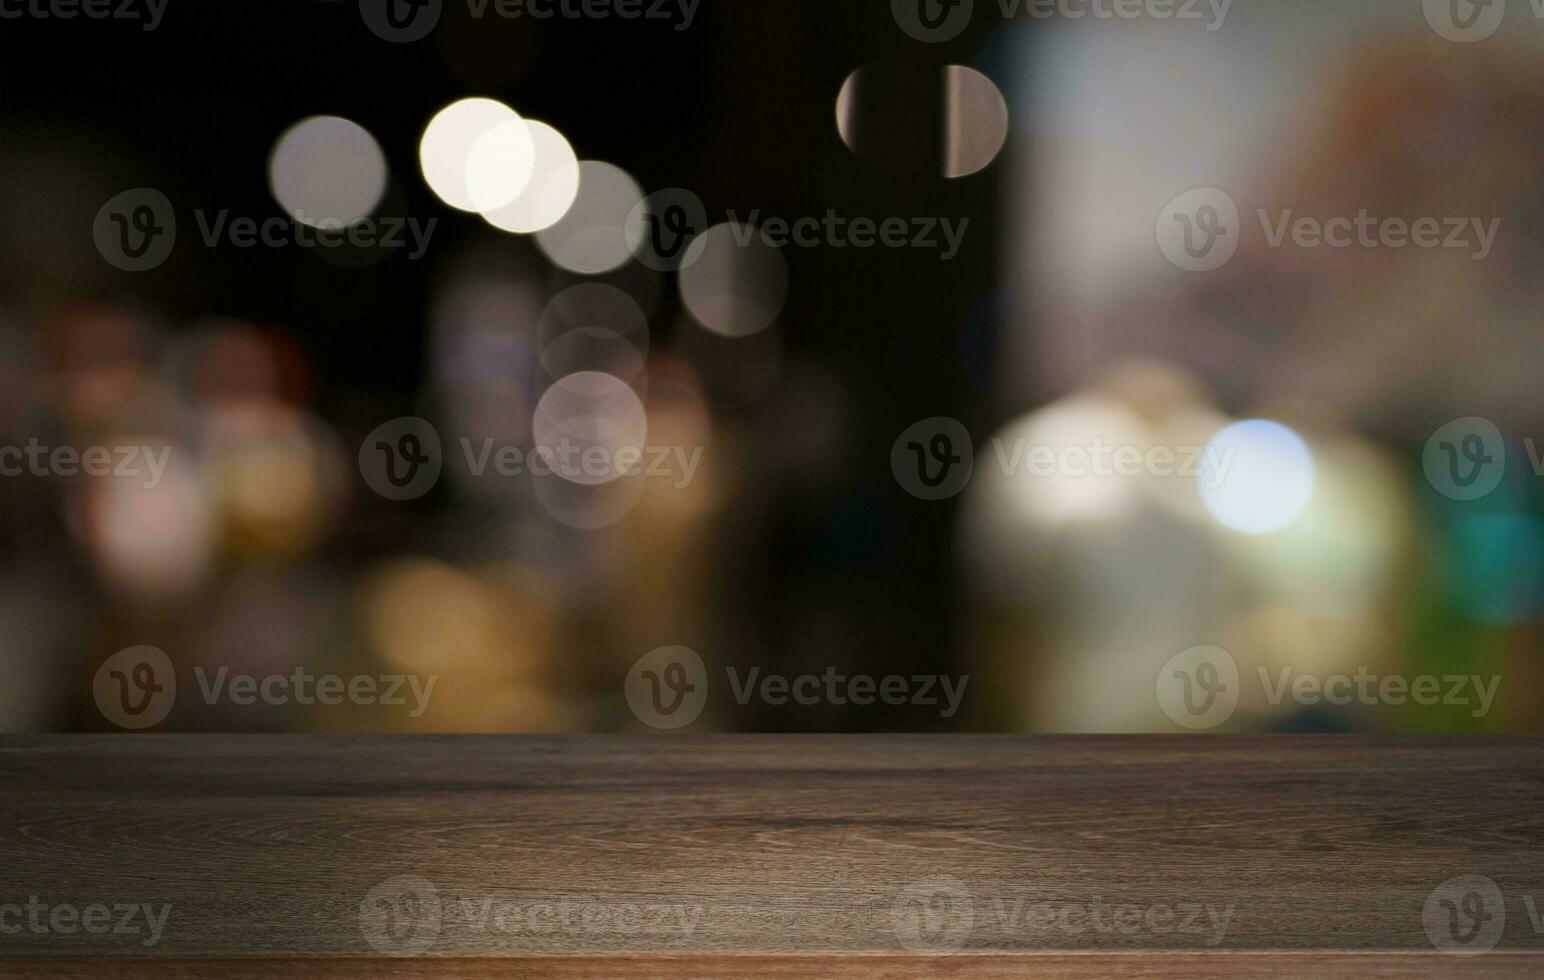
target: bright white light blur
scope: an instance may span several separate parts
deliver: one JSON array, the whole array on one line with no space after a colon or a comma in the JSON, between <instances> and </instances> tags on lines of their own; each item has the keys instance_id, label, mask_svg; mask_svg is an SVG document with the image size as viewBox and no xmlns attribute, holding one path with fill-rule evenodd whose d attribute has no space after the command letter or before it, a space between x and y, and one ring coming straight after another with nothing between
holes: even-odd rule
<instances>
[{"instance_id":1,"label":"bright white light blur","mask_svg":"<svg viewBox=\"0 0 1544 980\"><path fill-rule=\"evenodd\" d=\"M517 233L534 233L557 223L569 210L578 194L580 179L578 160L568 140L557 130L546 123L527 119L525 125L533 145L534 154L531 174L523 192L501 207L484 211L483 218L501 230Z\"/></svg>"},{"instance_id":2,"label":"bright white light blur","mask_svg":"<svg viewBox=\"0 0 1544 980\"><path fill-rule=\"evenodd\" d=\"M571 272L592 275L608 272L621 266L632 258L634 249L641 239L641 228L628 229L627 217L644 195L636 181L624 171L609 163L588 160L579 162L579 185L577 197L561 219L536 233L535 240L542 252L555 264Z\"/></svg>"},{"instance_id":3,"label":"bright white light blur","mask_svg":"<svg viewBox=\"0 0 1544 980\"><path fill-rule=\"evenodd\" d=\"M281 134L274 146L268 162L269 187L275 199L293 218L309 226L346 227L366 218L380 202L386 188L387 168L383 153L371 134L354 122L337 116L314 116L299 121Z\"/></svg>"},{"instance_id":4,"label":"bright white light blur","mask_svg":"<svg viewBox=\"0 0 1544 980\"><path fill-rule=\"evenodd\" d=\"M534 141L524 120L503 122L486 132L473 144L466 167L466 182L469 198L480 212L505 206L520 196L527 189L534 166Z\"/></svg>"},{"instance_id":5,"label":"bright white light blur","mask_svg":"<svg viewBox=\"0 0 1544 980\"><path fill-rule=\"evenodd\" d=\"M691 242L687 249L697 251L700 255L679 271L679 285L683 303L694 318L708 330L730 337L744 337L761 331L771 324L781 312L787 292L787 266L780 250L767 244L749 227L727 222L709 228Z\"/></svg>"},{"instance_id":6,"label":"bright white light blur","mask_svg":"<svg viewBox=\"0 0 1544 980\"><path fill-rule=\"evenodd\" d=\"M533 168L534 148L523 121L514 110L500 102L485 98L466 98L450 104L438 112L426 125L419 147L420 164L425 181L445 203L460 210L477 211L499 207L514 199L524 188Z\"/></svg>"},{"instance_id":7,"label":"bright white light blur","mask_svg":"<svg viewBox=\"0 0 1544 980\"><path fill-rule=\"evenodd\" d=\"M1279 530L1294 522L1306 509L1313 495L1315 476L1313 457L1305 441L1288 427L1272 421L1255 419L1237 422L1218 431L1208 442L1198 478L1198 489L1205 508L1225 527L1248 534L1263 534Z\"/></svg>"}]
</instances>

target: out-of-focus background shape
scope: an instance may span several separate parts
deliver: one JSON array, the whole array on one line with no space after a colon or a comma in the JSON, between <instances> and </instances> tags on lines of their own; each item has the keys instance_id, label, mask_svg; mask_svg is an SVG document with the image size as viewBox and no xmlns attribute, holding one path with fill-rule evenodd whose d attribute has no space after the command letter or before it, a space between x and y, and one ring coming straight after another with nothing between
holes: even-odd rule
<instances>
[{"instance_id":1,"label":"out-of-focus background shape","mask_svg":"<svg viewBox=\"0 0 1544 980\"><path fill-rule=\"evenodd\" d=\"M630 666L658 647L689 646L716 680L696 730L1179 731L1161 691L1171 658L1200 645L1224 649L1236 671L1225 730L1532 731L1544 724L1544 403L1537 394L1544 341L1544 19L1515 1L1494 33L1468 42L1445 37L1431 4L1318 2L1202 4L1209 19L1029 16L1030 3L978 2L959 32L923 41L891 3L706 2L668 17L480 17L450 0L421 40L383 38L353 1L173 3L156 24L30 15L0 21L0 446L14 448L0 482L0 730L110 730L92 681L111 654L143 643L167 652L179 682L165 730L648 731L625 693ZM434 676L424 711L374 704L243 704L199 697L195 675ZM736 701L722 678L775 674L970 677L957 714L914 703ZM1269 224L1366 212L1377 219L1461 219L1497 229L1486 249L1271 244ZM959 420L975 445L970 485L945 500L920 499L892 473L892 448L908 425L933 416ZM164 193L177 220L171 255L147 272L114 268L92 234L109 199L136 187ZM1207 272L1179 267L1158 244L1171 202L1199 187L1223 191L1236 207L1237 253ZM1018 453L1091 446L1215 450L1239 472L1117 475L1034 471ZM1277 678L1499 678L1492 702L1271 696ZM1494 423L1507 457L1495 489L1467 500L1427 472L1443 426L1473 417ZM701 202L691 247L663 256L656 236L681 214L650 196L677 187ZM78 473L88 447L133 448L154 479ZM498 465L578 444L606 462L542 475ZM857 246L840 229L857 218L905 220L904 244ZM364 222L401 239L319 247L303 236ZM433 436L438 468L423 490L392 481ZM283 219L279 243L236 244L236 220ZM815 239L769 243L759 231L810 216ZM61 446L80 457L71 472L27 463ZM642 473L615 465L627 448L642 450Z\"/></svg>"}]
</instances>

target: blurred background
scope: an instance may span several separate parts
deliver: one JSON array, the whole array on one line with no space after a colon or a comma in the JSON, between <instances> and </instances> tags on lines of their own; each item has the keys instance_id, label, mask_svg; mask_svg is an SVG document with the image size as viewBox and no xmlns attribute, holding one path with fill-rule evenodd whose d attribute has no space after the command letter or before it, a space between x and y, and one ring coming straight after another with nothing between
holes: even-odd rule
<instances>
[{"instance_id":1,"label":"blurred background","mask_svg":"<svg viewBox=\"0 0 1544 980\"><path fill-rule=\"evenodd\" d=\"M158 730L647 732L626 691L630 669L657 647L688 646L714 680L693 731L1181 731L1161 692L1170 659L1198 645L1225 649L1239 671L1225 731L1536 731L1544 726L1544 408L1537 394L1544 324L1544 20L1518 1L1479 39L1428 2L1197 4L1194 17L1098 16L1109 5L901 2L530 3L516 16L446 0L423 35L355 0L168 4L156 20L59 16L57 7L6 0L0 25L0 445L16 449L0 482L0 731L115 731L92 681L117 651L148 644L174 664L179 696ZM1285 426L1285 444L1226 443L1259 472L1219 500L1196 473L1031 471L1014 447L1205 447L1246 418ZM428 706L209 703L194 678L229 674L435 677ZM725 679L758 674L970 677L956 713L928 703L738 703ZM1482 258L1474 248L1271 243L1265 224L1365 212L1379 219L1472 219L1498 230ZM1489 705L1270 697L1282 673L1498 679ZM1219 268L1183 269L1161 245L1169 203L1192 188L1220 188L1238 207L1236 251ZM910 426L935 417L958 420L975 450L969 484L930 500L891 466ZM479 462L569 439L591 446L670 449L661 473L505 474ZM116 194L154 188L175 215L175 244L155 266L134 272L103 236ZM25 462L26 447L133 450L165 462L153 479ZM1507 461L1481 496L1442 478L1444 440L1470 458L1472 417ZM653 233L685 212L698 234L682 260L650 253ZM440 444L426 481L399 487L380 466L419 451ZM853 244L853 219L905 221L904 244ZM302 244L324 224L381 228L390 241ZM822 222L813 239L770 243L756 231L808 217ZM239 218L275 232L240 245Z\"/></svg>"}]
</instances>

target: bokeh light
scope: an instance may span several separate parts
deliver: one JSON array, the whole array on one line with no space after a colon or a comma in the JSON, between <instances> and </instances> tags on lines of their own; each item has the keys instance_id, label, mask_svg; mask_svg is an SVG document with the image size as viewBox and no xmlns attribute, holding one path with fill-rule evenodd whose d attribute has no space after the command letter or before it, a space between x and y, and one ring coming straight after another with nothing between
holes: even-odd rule
<instances>
[{"instance_id":1,"label":"bokeh light","mask_svg":"<svg viewBox=\"0 0 1544 980\"><path fill-rule=\"evenodd\" d=\"M708 330L730 337L743 337L762 331L776 320L784 305L788 284L787 264L780 250L763 242L752 227L726 222L711 227L695 238L687 248L697 254L696 260L682 266L678 274L682 301L696 321Z\"/></svg>"},{"instance_id":2,"label":"bokeh light","mask_svg":"<svg viewBox=\"0 0 1544 980\"><path fill-rule=\"evenodd\" d=\"M380 147L372 135L355 122L336 116L312 116L296 123L279 136L268 161L269 185L275 199L295 220L314 227L346 227L366 218L380 202L387 185L387 165Z\"/></svg>"},{"instance_id":3,"label":"bokeh light","mask_svg":"<svg viewBox=\"0 0 1544 980\"><path fill-rule=\"evenodd\" d=\"M631 259L641 234L627 228L627 217L644 195L638 183L621 168L607 162L587 160L579 163L579 184L577 197L559 220L535 233L537 245L553 263L568 271L588 275L606 273L623 265Z\"/></svg>"},{"instance_id":4,"label":"bokeh light","mask_svg":"<svg viewBox=\"0 0 1544 980\"><path fill-rule=\"evenodd\" d=\"M509 202L499 207L485 210L482 216L494 227L513 233L535 233L556 224L568 211L578 194L580 177L578 160L568 140L554 127L538 120L526 120L525 124L533 146L533 162L530 177L524 189Z\"/></svg>"},{"instance_id":5,"label":"bokeh light","mask_svg":"<svg viewBox=\"0 0 1544 980\"><path fill-rule=\"evenodd\" d=\"M1002 93L990 79L978 71L964 66L950 65L944 67L945 125L943 176L951 178L965 177L983 169L993 161L1003 146L1008 133L1009 113Z\"/></svg>"},{"instance_id":6,"label":"bokeh light","mask_svg":"<svg viewBox=\"0 0 1544 980\"><path fill-rule=\"evenodd\" d=\"M460 210L474 212L497 208L509 203L523 190L532 173L535 152L532 139L519 115L511 107L492 99L476 97L457 100L439 111L426 126L419 144L420 165L425 182L443 202Z\"/></svg>"},{"instance_id":7,"label":"bokeh light","mask_svg":"<svg viewBox=\"0 0 1544 980\"><path fill-rule=\"evenodd\" d=\"M1278 422L1256 419L1237 422L1222 429L1208 441L1197 488L1208 511L1225 527L1247 534L1264 534L1283 529L1301 516L1312 498L1315 480L1314 461L1308 446L1298 434Z\"/></svg>"}]
</instances>

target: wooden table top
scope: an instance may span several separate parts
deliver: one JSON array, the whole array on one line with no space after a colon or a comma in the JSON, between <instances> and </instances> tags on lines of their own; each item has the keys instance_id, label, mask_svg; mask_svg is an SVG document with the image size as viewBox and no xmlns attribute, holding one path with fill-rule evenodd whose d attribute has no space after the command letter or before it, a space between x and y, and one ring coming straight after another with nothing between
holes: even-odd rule
<instances>
[{"instance_id":1,"label":"wooden table top","mask_svg":"<svg viewBox=\"0 0 1544 980\"><path fill-rule=\"evenodd\" d=\"M1290 736L387 736L7 736L0 754L0 974L63 976L633 977L896 976L1544 976L1544 738Z\"/></svg>"}]
</instances>

